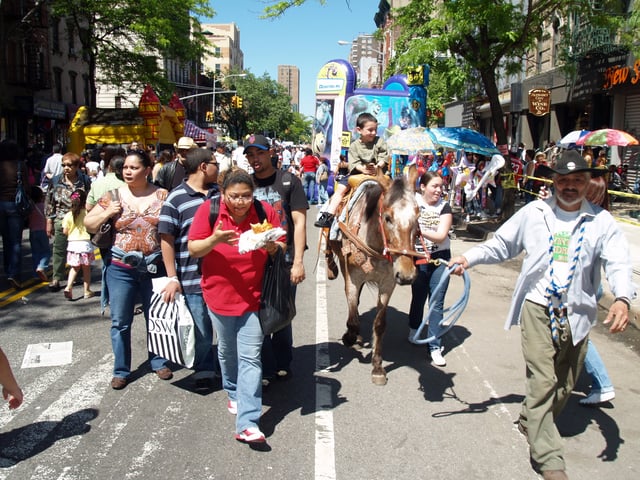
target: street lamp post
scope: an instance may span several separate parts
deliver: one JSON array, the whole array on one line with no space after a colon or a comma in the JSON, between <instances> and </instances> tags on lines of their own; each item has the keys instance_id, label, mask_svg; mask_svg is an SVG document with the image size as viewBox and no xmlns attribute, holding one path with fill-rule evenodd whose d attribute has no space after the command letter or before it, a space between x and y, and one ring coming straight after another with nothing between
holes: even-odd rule
<instances>
[{"instance_id":1,"label":"street lamp post","mask_svg":"<svg viewBox=\"0 0 640 480\"><path fill-rule=\"evenodd\" d=\"M213 81L212 102L212 110L213 124L215 124L215 116L216 94L216 85L217 81L224 81L225 79L233 77L242 78L246 77L247 75L246 73L236 74L220 74L216 76L215 71L212 77Z\"/></svg>"}]
</instances>

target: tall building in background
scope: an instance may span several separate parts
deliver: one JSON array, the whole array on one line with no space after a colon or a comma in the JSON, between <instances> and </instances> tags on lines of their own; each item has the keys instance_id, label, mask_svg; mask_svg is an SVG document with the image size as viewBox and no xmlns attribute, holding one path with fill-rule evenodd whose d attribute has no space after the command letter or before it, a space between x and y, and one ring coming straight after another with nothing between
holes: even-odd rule
<instances>
[{"instance_id":1,"label":"tall building in background","mask_svg":"<svg viewBox=\"0 0 640 480\"><path fill-rule=\"evenodd\" d=\"M239 71L244 69L244 56L240 46L240 31L235 23L233 22L226 24L202 24L201 27L204 34L211 44L210 48L211 53L205 55L202 62L205 72L225 73L231 70L235 70Z\"/></svg>"},{"instance_id":2,"label":"tall building in background","mask_svg":"<svg viewBox=\"0 0 640 480\"><path fill-rule=\"evenodd\" d=\"M356 71L360 86L374 88L380 88L383 83L383 58L382 43L375 38L372 34L360 34L352 43L349 61Z\"/></svg>"},{"instance_id":3,"label":"tall building in background","mask_svg":"<svg viewBox=\"0 0 640 480\"><path fill-rule=\"evenodd\" d=\"M299 94L300 72L298 67L290 65L279 65L278 67L277 82L285 87L291 99L291 104L293 112L299 112Z\"/></svg>"}]
</instances>

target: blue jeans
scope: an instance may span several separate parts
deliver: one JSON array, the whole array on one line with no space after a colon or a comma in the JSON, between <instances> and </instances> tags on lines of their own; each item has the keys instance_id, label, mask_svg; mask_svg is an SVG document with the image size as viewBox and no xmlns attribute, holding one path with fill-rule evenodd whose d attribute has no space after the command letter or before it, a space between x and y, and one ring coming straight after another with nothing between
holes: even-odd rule
<instances>
[{"instance_id":1,"label":"blue jeans","mask_svg":"<svg viewBox=\"0 0 640 480\"><path fill-rule=\"evenodd\" d=\"M111 338L114 357L114 365L113 376L127 378L131 371L131 328L133 320L135 303L139 294L141 299L145 322L148 332L148 314L152 292L151 276L147 273L141 273L137 269L121 267L112 263L106 270L106 280L108 284L110 295L111 329ZM149 351L148 356L152 370L156 371L166 366L167 360Z\"/></svg>"},{"instance_id":2,"label":"blue jeans","mask_svg":"<svg viewBox=\"0 0 640 480\"><path fill-rule=\"evenodd\" d=\"M185 294L185 300L188 308L193 318L195 327L195 358L193 368L196 372L204 372L208 373L219 372L220 368L215 359L213 351L213 327L211 318L209 316L208 310L201 293L194 294Z\"/></svg>"},{"instance_id":3,"label":"blue jeans","mask_svg":"<svg viewBox=\"0 0 640 480\"><path fill-rule=\"evenodd\" d=\"M22 234L24 226L24 219L17 211L14 201L0 201L0 236L2 236L3 246L3 255L4 271L7 277L20 280L22 254L21 249Z\"/></svg>"},{"instance_id":4,"label":"blue jeans","mask_svg":"<svg viewBox=\"0 0 640 480\"><path fill-rule=\"evenodd\" d=\"M32 260L34 273L37 270L45 270L48 268L51 257L51 251L48 237L45 230L32 230L29 235L29 239L31 248Z\"/></svg>"},{"instance_id":5,"label":"blue jeans","mask_svg":"<svg viewBox=\"0 0 640 480\"><path fill-rule=\"evenodd\" d=\"M315 191L316 183L315 176L316 178L315 172L305 172L303 179L303 187L309 203L313 203L315 199Z\"/></svg>"},{"instance_id":6,"label":"blue jeans","mask_svg":"<svg viewBox=\"0 0 640 480\"><path fill-rule=\"evenodd\" d=\"M327 190L328 186L328 181L322 181L318 183L318 204L322 204L326 203L329 199L329 195Z\"/></svg>"},{"instance_id":7,"label":"blue jeans","mask_svg":"<svg viewBox=\"0 0 640 480\"><path fill-rule=\"evenodd\" d=\"M613 386L607 370L595 346L589 338L588 342L584 365L586 371L591 378L592 382L591 387L591 391L599 391L603 393L614 391L614 387Z\"/></svg>"},{"instance_id":8,"label":"blue jeans","mask_svg":"<svg viewBox=\"0 0 640 480\"><path fill-rule=\"evenodd\" d=\"M421 264L417 266L417 276L412 285L412 296L409 315L409 324L411 329L418 329L423 319L425 302L429 298L429 309L435 309L438 313L432 314L428 320L428 337L439 335L442 329L440 323L443 318L442 311L444 307L444 301L449 281L447 277L445 285L437 297L431 295L438 285L447 267L443 264L437 267L432 264ZM429 343L429 349L434 350L440 348L441 342L441 338L437 338Z\"/></svg>"},{"instance_id":9,"label":"blue jeans","mask_svg":"<svg viewBox=\"0 0 640 480\"><path fill-rule=\"evenodd\" d=\"M231 400L236 401L238 410L236 421L236 432L240 433L249 427L257 427L261 415L262 405L262 379L261 350L263 339L263 335L257 312L248 312L239 316L229 316L219 315L209 310L209 314L212 320L218 336L218 356L221 368L223 387Z\"/></svg>"}]
</instances>

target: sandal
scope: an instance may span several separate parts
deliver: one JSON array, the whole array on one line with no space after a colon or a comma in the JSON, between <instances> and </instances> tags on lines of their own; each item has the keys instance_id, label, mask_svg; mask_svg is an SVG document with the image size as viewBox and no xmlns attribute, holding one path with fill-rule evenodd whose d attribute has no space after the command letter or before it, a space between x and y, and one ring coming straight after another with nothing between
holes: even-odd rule
<instances>
[{"instance_id":1,"label":"sandal","mask_svg":"<svg viewBox=\"0 0 640 480\"><path fill-rule=\"evenodd\" d=\"M87 289L84 293L84 299L88 299L93 297L95 296L95 292L88 290Z\"/></svg>"},{"instance_id":2,"label":"sandal","mask_svg":"<svg viewBox=\"0 0 640 480\"><path fill-rule=\"evenodd\" d=\"M61 288L60 284L58 280L53 280L53 281L49 283L48 287L50 291L55 292L59 291Z\"/></svg>"},{"instance_id":3,"label":"sandal","mask_svg":"<svg viewBox=\"0 0 640 480\"><path fill-rule=\"evenodd\" d=\"M72 292L73 291L65 289L63 292L65 298L70 301L73 299Z\"/></svg>"}]
</instances>

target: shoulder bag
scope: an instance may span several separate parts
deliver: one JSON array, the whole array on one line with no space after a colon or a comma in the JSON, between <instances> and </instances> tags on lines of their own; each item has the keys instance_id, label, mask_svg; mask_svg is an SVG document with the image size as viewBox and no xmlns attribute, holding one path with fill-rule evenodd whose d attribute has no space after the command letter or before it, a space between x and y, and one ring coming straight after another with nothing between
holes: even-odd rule
<instances>
[{"instance_id":1,"label":"shoulder bag","mask_svg":"<svg viewBox=\"0 0 640 480\"><path fill-rule=\"evenodd\" d=\"M15 202L16 207L17 211L21 216L25 217L29 215L31 211L32 207L32 203L25 189L24 184L22 178L22 170L23 162L19 160L17 171L17 180Z\"/></svg>"}]
</instances>

